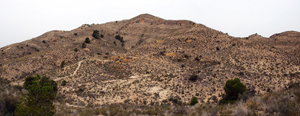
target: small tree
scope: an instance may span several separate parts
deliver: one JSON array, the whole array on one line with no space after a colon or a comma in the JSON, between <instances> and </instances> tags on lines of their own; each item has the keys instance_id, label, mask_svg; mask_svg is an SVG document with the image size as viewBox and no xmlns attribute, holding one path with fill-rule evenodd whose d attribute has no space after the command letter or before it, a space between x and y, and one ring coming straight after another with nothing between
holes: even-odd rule
<instances>
[{"instance_id":1,"label":"small tree","mask_svg":"<svg viewBox=\"0 0 300 116\"><path fill-rule=\"evenodd\" d=\"M90 40L87 36L84 42L86 43L90 43Z\"/></svg>"},{"instance_id":2,"label":"small tree","mask_svg":"<svg viewBox=\"0 0 300 116\"><path fill-rule=\"evenodd\" d=\"M76 48L73 50L76 52L79 50Z\"/></svg>"},{"instance_id":3,"label":"small tree","mask_svg":"<svg viewBox=\"0 0 300 116\"><path fill-rule=\"evenodd\" d=\"M86 48L87 47L85 42L84 44L83 42L82 47L82 48Z\"/></svg>"},{"instance_id":4,"label":"small tree","mask_svg":"<svg viewBox=\"0 0 300 116\"><path fill-rule=\"evenodd\" d=\"M102 38L105 36L102 34L99 36Z\"/></svg>"},{"instance_id":5,"label":"small tree","mask_svg":"<svg viewBox=\"0 0 300 116\"><path fill-rule=\"evenodd\" d=\"M192 106L198 103L197 97L193 97L191 100L190 105L192 105Z\"/></svg>"},{"instance_id":6,"label":"small tree","mask_svg":"<svg viewBox=\"0 0 300 116\"><path fill-rule=\"evenodd\" d=\"M28 91L27 95L23 94L23 96L17 106L15 115L18 116L29 116L27 115L36 116L42 116L40 115L46 116L50 116L55 114L55 108L53 104L53 102L55 99L58 90L57 85L55 81L51 80L47 77L43 76L42 79L37 73L37 76L33 77L27 77L25 80L24 86L25 88L25 83L27 83L26 88Z\"/></svg>"},{"instance_id":7,"label":"small tree","mask_svg":"<svg viewBox=\"0 0 300 116\"><path fill-rule=\"evenodd\" d=\"M94 30L93 33L93 35L92 36L97 39L99 38L99 31L98 30Z\"/></svg>"},{"instance_id":8,"label":"small tree","mask_svg":"<svg viewBox=\"0 0 300 116\"><path fill-rule=\"evenodd\" d=\"M221 97L223 97L219 102L220 104L233 103L238 99L239 94L241 94L245 92L246 90L246 86L242 83L241 83L239 78L237 78L230 80L226 81L225 88L224 86L224 90L226 94Z\"/></svg>"}]
</instances>

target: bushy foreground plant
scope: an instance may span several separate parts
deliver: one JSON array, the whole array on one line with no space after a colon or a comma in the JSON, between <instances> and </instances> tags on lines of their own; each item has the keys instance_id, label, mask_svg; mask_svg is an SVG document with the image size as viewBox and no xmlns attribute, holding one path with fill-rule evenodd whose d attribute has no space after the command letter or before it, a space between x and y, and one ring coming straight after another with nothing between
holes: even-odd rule
<instances>
[{"instance_id":1,"label":"bushy foreground plant","mask_svg":"<svg viewBox=\"0 0 300 116\"><path fill-rule=\"evenodd\" d=\"M49 116L54 115L55 111L55 108L53 104L53 99L54 101L58 90L56 82L52 80L45 76L41 77L37 74L37 76L33 77L27 77L23 86L29 91L26 95L24 93L20 100L20 101L17 105L16 111L15 115L18 116L44 116Z\"/></svg>"}]
</instances>

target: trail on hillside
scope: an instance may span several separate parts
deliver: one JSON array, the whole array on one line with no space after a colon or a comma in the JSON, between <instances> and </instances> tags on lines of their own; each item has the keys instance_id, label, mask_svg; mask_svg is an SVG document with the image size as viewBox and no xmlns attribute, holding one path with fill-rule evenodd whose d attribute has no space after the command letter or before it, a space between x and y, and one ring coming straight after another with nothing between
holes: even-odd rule
<instances>
[{"instance_id":1,"label":"trail on hillside","mask_svg":"<svg viewBox=\"0 0 300 116\"><path fill-rule=\"evenodd\" d=\"M80 67L83 60L79 62L78 61L78 66L72 75L69 76L72 76L76 75L77 72Z\"/></svg>"},{"instance_id":2,"label":"trail on hillside","mask_svg":"<svg viewBox=\"0 0 300 116\"><path fill-rule=\"evenodd\" d=\"M54 80L54 81L58 81L62 79L76 75L77 72L81 65L81 63L85 60L82 60L78 62L78 66L77 67L73 73L74 74L72 74L68 76L63 77L55 79Z\"/></svg>"}]
</instances>

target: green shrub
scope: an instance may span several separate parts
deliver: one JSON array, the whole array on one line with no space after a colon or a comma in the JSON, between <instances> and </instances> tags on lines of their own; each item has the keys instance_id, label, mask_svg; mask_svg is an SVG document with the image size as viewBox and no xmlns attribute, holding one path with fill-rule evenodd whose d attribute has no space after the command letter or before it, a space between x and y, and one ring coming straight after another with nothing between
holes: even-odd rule
<instances>
[{"instance_id":1,"label":"green shrub","mask_svg":"<svg viewBox=\"0 0 300 116\"><path fill-rule=\"evenodd\" d=\"M94 30L92 36L97 39L99 38L99 31L98 30Z\"/></svg>"},{"instance_id":2,"label":"green shrub","mask_svg":"<svg viewBox=\"0 0 300 116\"><path fill-rule=\"evenodd\" d=\"M40 115L47 116L51 115L50 116L55 114L55 108L53 104L53 100L54 101L58 90L57 85L55 81L51 80L47 77L43 76L41 79L38 73L36 77L27 77L24 82L28 84L26 90L27 88L28 92L26 95L24 94L20 101L17 105L15 116L26 116L30 115L35 116L42 116Z\"/></svg>"},{"instance_id":3,"label":"green shrub","mask_svg":"<svg viewBox=\"0 0 300 116\"><path fill-rule=\"evenodd\" d=\"M239 94L243 94L246 90L246 86L242 83L241 83L239 78L234 78L236 79L228 80L226 83L224 89L225 93L226 94L221 97L223 97L219 102L220 104L233 103L238 99L239 95Z\"/></svg>"},{"instance_id":4,"label":"green shrub","mask_svg":"<svg viewBox=\"0 0 300 116\"><path fill-rule=\"evenodd\" d=\"M65 86L67 82L64 80L63 79L61 86Z\"/></svg>"},{"instance_id":5,"label":"green shrub","mask_svg":"<svg viewBox=\"0 0 300 116\"><path fill-rule=\"evenodd\" d=\"M84 42L86 43L90 43L90 40L87 36Z\"/></svg>"},{"instance_id":6,"label":"green shrub","mask_svg":"<svg viewBox=\"0 0 300 116\"><path fill-rule=\"evenodd\" d=\"M77 33L74 33L75 36L77 36Z\"/></svg>"},{"instance_id":7,"label":"green shrub","mask_svg":"<svg viewBox=\"0 0 300 116\"><path fill-rule=\"evenodd\" d=\"M121 35L116 35L115 38L116 39L120 41L122 46L124 46L124 42L123 37L119 36Z\"/></svg>"},{"instance_id":8,"label":"green shrub","mask_svg":"<svg viewBox=\"0 0 300 116\"><path fill-rule=\"evenodd\" d=\"M83 43L82 46L82 48L86 48L87 47L86 43Z\"/></svg>"},{"instance_id":9,"label":"green shrub","mask_svg":"<svg viewBox=\"0 0 300 116\"><path fill-rule=\"evenodd\" d=\"M40 76L38 75L35 77L30 76L26 78L24 83L23 86L25 89L30 85L34 84L32 83L37 83L34 81L38 79L35 78L40 78Z\"/></svg>"},{"instance_id":10,"label":"green shrub","mask_svg":"<svg viewBox=\"0 0 300 116\"><path fill-rule=\"evenodd\" d=\"M102 34L99 36L102 38L105 36Z\"/></svg>"},{"instance_id":11,"label":"green shrub","mask_svg":"<svg viewBox=\"0 0 300 116\"><path fill-rule=\"evenodd\" d=\"M60 65L60 67L64 67L66 63L65 64L65 60L63 60Z\"/></svg>"},{"instance_id":12,"label":"green shrub","mask_svg":"<svg viewBox=\"0 0 300 116\"><path fill-rule=\"evenodd\" d=\"M198 103L197 97L193 97L191 100L190 105L192 105L192 106Z\"/></svg>"},{"instance_id":13,"label":"green shrub","mask_svg":"<svg viewBox=\"0 0 300 116\"><path fill-rule=\"evenodd\" d=\"M114 37L122 43L124 42L123 37L119 36L121 35L117 35Z\"/></svg>"},{"instance_id":14,"label":"green shrub","mask_svg":"<svg viewBox=\"0 0 300 116\"><path fill-rule=\"evenodd\" d=\"M79 50L76 48L73 50L76 52Z\"/></svg>"},{"instance_id":15,"label":"green shrub","mask_svg":"<svg viewBox=\"0 0 300 116\"><path fill-rule=\"evenodd\" d=\"M117 45L115 41L113 42L116 46Z\"/></svg>"},{"instance_id":16,"label":"green shrub","mask_svg":"<svg viewBox=\"0 0 300 116\"><path fill-rule=\"evenodd\" d=\"M46 43L46 41L44 40L41 42Z\"/></svg>"},{"instance_id":17,"label":"green shrub","mask_svg":"<svg viewBox=\"0 0 300 116\"><path fill-rule=\"evenodd\" d=\"M197 75L191 75L189 78L189 80L194 81L196 81L198 77Z\"/></svg>"}]
</instances>

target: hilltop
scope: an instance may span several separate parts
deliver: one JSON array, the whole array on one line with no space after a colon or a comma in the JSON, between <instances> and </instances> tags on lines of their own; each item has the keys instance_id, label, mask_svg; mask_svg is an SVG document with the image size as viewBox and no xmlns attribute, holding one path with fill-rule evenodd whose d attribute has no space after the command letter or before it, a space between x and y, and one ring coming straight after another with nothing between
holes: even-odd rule
<instances>
[{"instance_id":1,"label":"hilltop","mask_svg":"<svg viewBox=\"0 0 300 116\"><path fill-rule=\"evenodd\" d=\"M290 31L275 34L269 37L263 37L258 34L254 34L247 37L234 37L220 31L212 29L204 25L185 20L167 20L147 14L142 14L131 19L119 21L114 21L102 24L85 24L77 28L70 31L53 31L47 32L40 36L23 42L6 46L0 49L0 77L8 81L13 85L22 84L27 76L35 75L37 73L47 76L59 83L59 90L57 100L58 103L65 104L69 106L96 106L118 104L134 104L138 105L161 104L174 104L174 98L184 104L188 104L193 96L197 97L200 104L217 103L223 92L223 87L227 79L239 78L246 86L248 90L253 92L257 95L265 94L271 91L280 91L288 87L294 83L299 83L300 79L299 58L300 32ZM96 38L92 36L94 30L98 30L103 37ZM81 47L87 37L90 39L90 43L86 43L86 48ZM198 77L194 82L189 79L192 74ZM124 40L114 38L118 35ZM64 79L67 85L61 85ZM78 51L73 51L76 47Z\"/></svg>"}]
</instances>

